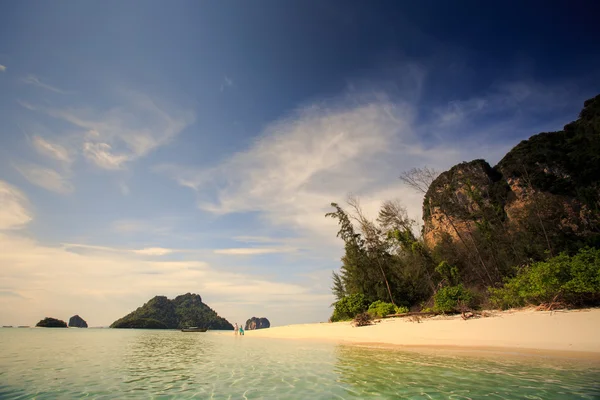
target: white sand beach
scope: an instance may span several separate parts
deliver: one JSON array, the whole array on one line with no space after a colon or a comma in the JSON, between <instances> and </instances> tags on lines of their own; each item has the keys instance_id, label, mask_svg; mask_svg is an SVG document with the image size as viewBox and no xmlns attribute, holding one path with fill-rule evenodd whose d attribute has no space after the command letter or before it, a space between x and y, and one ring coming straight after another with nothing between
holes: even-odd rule
<instances>
[{"instance_id":1,"label":"white sand beach","mask_svg":"<svg viewBox=\"0 0 600 400\"><path fill-rule=\"evenodd\" d=\"M360 344L380 344L410 346L434 346L468 348L498 348L553 352L553 351L586 352L600 357L600 309L587 309L583 310L557 311L550 312L527 310L496 312L491 312L489 317L464 320L459 316L445 317L421 318L421 322L412 321L408 318L396 318L384 319L374 325L361 327L353 327L350 322L304 324L284 326L245 332L248 337L324 340Z\"/></svg>"}]
</instances>

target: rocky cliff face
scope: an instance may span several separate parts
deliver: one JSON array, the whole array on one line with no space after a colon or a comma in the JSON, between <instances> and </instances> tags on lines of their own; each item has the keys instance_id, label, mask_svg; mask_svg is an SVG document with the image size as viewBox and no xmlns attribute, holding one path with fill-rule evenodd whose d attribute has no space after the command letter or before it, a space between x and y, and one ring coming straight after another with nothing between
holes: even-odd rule
<instances>
[{"instance_id":1,"label":"rocky cliff face","mask_svg":"<svg viewBox=\"0 0 600 400\"><path fill-rule=\"evenodd\" d=\"M88 327L87 322L78 315L72 316L69 320L68 326L71 327L86 328Z\"/></svg>"},{"instance_id":2,"label":"rocky cliff face","mask_svg":"<svg viewBox=\"0 0 600 400\"><path fill-rule=\"evenodd\" d=\"M246 321L245 328L245 330L252 330L269 328L270 327L270 323L268 319L263 317L264 318L262 318L253 317Z\"/></svg>"},{"instance_id":3,"label":"rocky cliff face","mask_svg":"<svg viewBox=\"0 0 600 400\"><path fill-rule=\"evenodd\" d=\"M537 229L546 237L548 242L562 243L578 241L578 245L600 242L600 95L585 102L578 120L566 125L562 131L541 133L519 143L493 169L484 159L462 163L439 175L429 188L424 199L423 212L425 241L434 245L445 239L455 241L468 241L470 232L480 228L482 223L505 227L509 232Z\"/></svg>"}]
</instances>

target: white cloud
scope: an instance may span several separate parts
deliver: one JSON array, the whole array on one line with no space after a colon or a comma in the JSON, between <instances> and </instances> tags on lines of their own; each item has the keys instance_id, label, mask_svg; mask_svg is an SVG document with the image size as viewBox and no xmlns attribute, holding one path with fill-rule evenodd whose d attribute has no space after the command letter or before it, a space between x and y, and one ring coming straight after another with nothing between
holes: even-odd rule
<instances>
[{"instance_id":1,"label":"white cloud","mask_svg":"<svg viewBox=\"0 0 600 400\"><path fill-rule=\"evenodd\" d=\"M32 214L29 208L29 203L25 195L20 190L4 181L0 180L0 230L20 228L29 223L32 219Z\"/></svg>"},{"instance_id":2,"label":"white cloud","mask_svg":"<svg viewBox=\"0 0 600 400\"><path fill-rule=\"evenodd\" d=\"M273 247L269 248L265 247L256 247L254 248L233 248L215 249L214 252L215 254L230 255L256 255L269 254L280 253L293 252L297 249L286 247Z\"/></svg>"},{"instance_id":3,"label":"white cloud","mask_svg":"<svg viewBox=\"0 0 600 400\"><path fill-rule=\"evenodd\" d=\"M0 72L2 72L6 71L7 67L3 65L0 64Z\"/></svg>"},{"instance_id":4,"label":"white cloud","mask_svg":"<svg viewBox=\"0 0 600 400\"><path fill-rule=\"evenodd\" d=\"M83 144L83 154L91 161L101 168L113 170L121 169L126 162L130 160L130 156L123 154L113 154L111 145L104 143L87 142Z\"/></svg>"},{"instance_id":5,"label":"white cloud","mask_svg":"<svg viewBox=\"0 0 600 400\"><path fill-rule=\"evenodd\" d=\"M72 184L68 180L68 179L55 170L34 164L25 164L21 165L15 165L15 167L29 182L51 191L62 194L67 194L73 192L74 188Z\"/></svg>"},{"instance_id":6,"label":"white cloud","mask_svg":"<svg viewBox=\"0 0 600 400\"><path fill-rule=\"evenodd\" d=\"M230 272L226 268L214 266L204 261L191 258L179 261L152 261L146 259L146 252L139 254L126 249L114 249L106 246L67 244L57 247L45 245L31 239L15 234L0 233L0 280L4 290L12 294L3 298L0 310L0 324L32 325L45 316L50 315L63 319L75 314L82 315L91 326L107 325L139 306L155 295L166 295L170 297L189 292L202 294L203 301L232 322L246 320L249 316L259 313L263 315L269 304L278 303L282 308L268 311L271 322L292 323L298 314L310 308L313 314L303 321L315 321L315 314L326 320L332 296L312 292L308 286L276 281L262 276Z\"/></svg>"},{"instance_id":7,"label":"white cloud","mask_svg":"<svg viewBox=\"0 0 600 400\"><path fill-rule=\"evenodd\" d=\"M55 108L36 106L23 102L19 102L22 106L34 111L40 111L51 116L68 122L86 132L84 134L78 133L72 140L77 143L83 155L91 162L102 169L117 170L125 168L126 164L137 159L145 156L157 148L167 144L185 128L194 122L195 118L192 112L179 110L167 111L165 107L159 106L158 102L148 96L134 92L120 91L121 104L105 111L100 111L88 108Z\"/></svg>"},{"instance_id":8,"label":"white cloud","mask_svg":"<svg viewBox=\"0 0 600 400\"><path fill-rule=\"evenodd\" d=\"M183 185L197 190L200 208L216 214L258 211L269 224L294 230L301 236L310 237L314 246L330 247L332 242L339 243L335 237L336 223L323 215L330 210L330 202L342 202L349 193L373 197L374 204L385 200L387 196L400 197L416 218L420 215L421 198L402 185L397 177L405 169L426 164L446 167L459 160L460 151L450 146L426 146L420 139L414 125L415 108L404 102L395 102L381 94L375 94L366 101L343 100L339 106L328 107L322 104L306 107L286 118L269 125L261 136L250 148L231 157L216 167L204 170L188 169L171 165L159 168ZM209 195L216 187L216 195Z\"/></svg>"},{"instance_id":9,"label":"white cloud","mask_svg":"<svg viewBox=\"0 0 600 400\"><path fill-rule=\"evenodd\" d=\"M164 248L157 247L153 247L151 248L147 248L136 250L132 250L135 254L151 256L161 256L173 253L173 250Z\"/></svg>"},{"instance_id":10,"label":"white cloud","mask_svg":"<svg viewBox=\"0 0 600 400\"><path fill-rule=\"evenodd\" d=\"M64 163L69 164L73 161L69 152L65 147L60 145L56 143L53 143L37 135L33 137L32 142L33 145L38 152L44 155L48 156Z\"/></svg>"},{"instance_id":11,"label":"white cloud","mask_svg":"<svg viewBox=\"0 0 600 400\"><path fill-rule=\"evenodd\" d=\"M68 92L54 86L41 82L39 78L34 75L29 75L21 80L25 83L36 86L56 93L64 94L68 94Z\"/></svg>"}]
</instances>

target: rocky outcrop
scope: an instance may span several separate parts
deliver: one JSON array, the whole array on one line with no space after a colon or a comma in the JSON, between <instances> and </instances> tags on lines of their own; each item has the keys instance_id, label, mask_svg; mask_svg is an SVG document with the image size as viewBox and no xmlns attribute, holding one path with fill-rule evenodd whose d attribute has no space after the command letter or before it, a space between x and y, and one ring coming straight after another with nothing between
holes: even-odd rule
<instances>
[{"instance_id":1,"label":"rocky outcrop","mask_svg":"<svg viewBox=\"0 0 600 400\"><path fill-rule=\"evenodd\" d=\"M76 316L72 316L69 320L68 326L71 327L84 328L88 328L87 322L78 315L74 315Z\"/></svg>"},{"instance_id":2,"label":"rocky outcrop","mask_svg":"<svg viewBox=\"0 0 600 400\"><path fill-rule=\"evenodd\" d=\"M429 243L437 243L445 234L453 240L462 240L465 232L474 229L478 222L492 214L496 218L505 219L502 211L509 191L508 185L502 179L502 175L484 160L476 160L469 162L464 162L439 175L431 184L425 196L423 210L425 240Z\"/></svg>"},{"instance_id":3,"label":"rocky outcrop","mask_svg":"<svg viewBox=\"0 0 600 400\"><path fill-rule=\"evenodd\" d=\"M208 306L202 302L200 295L188 293L187 294L178 296L174 299L170 300L165 296L156 296L150 300L145 304L129 314L111 324L111 328L163 329L179 329L193 327L208 328L212 330L233 330L233 326L225 319L221 317L213 310Z\"/></svg>"},{"instance_id":4,"label":"rocky outcrop","mask_svg":"<svg viewBox=\"0 0 600 400\"><path fill-rule=\"evenodd\" d=\"M64 321L49 317L47 317L37 323L35 327L56 328L67 328L67 324Z\"/></svg>"},{"instance_id":5,"label":"rocky outcrop","mask_svg":"<svg viewBox=\"0 0 600 400\"><path fill-rule=\"evenodd\" d=\"M563 131L541 133L519 143L493 169L484 159L462 163L439 175L431 184L425 196L423 205L424 237L428 243L434 245L445 239L453 241L467 241L470 233L481 227L484 222L495 227L502 226L509 232L540 229L540 234L547 235L546 241L554 241L560 251L576 241L578 246L589 244L600 244L600 216L600 95L587 101L577 120L565 126Z\"/></svg>"},{"instance_id":6,"label":"rocky outcrop","mask_svg":"<svg viewBox=\"0 0 600 400\"><path fill-rule=\"evenodd\" d=\"M270 327L270 323L268 319L263 317L261 318L255 317L253 317L246 321L245 328L245 330L252 330L269 328Z\"/></svg>"}]
</instances>

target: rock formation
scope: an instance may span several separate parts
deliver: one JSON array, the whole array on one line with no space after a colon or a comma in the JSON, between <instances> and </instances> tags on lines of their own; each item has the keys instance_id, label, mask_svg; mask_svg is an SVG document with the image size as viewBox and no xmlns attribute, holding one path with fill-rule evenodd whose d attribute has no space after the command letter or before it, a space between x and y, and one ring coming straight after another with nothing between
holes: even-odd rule
<instances>
[{"instance_id":1,"label":"rock formation","mask_svg":"<svg viewBox=\"0 0 600 400\"><path fill-rule=\"evenodd\" d=\"M67 328L67 326L66 322L53 318L47 317L37 323L35 327L57 328Z\"/></svg>"},{"instance_id":2,"label":"rock formation","mask_svg":"<svg viewBox=\"0 0 600 400\"><path fill-rule=\"evenodd\" d=\"M188 293L187 294L178 296L171 301L164 296L156 296L150 300L145 304L129 314L111 324L110 328L166 329L178 329L190 327L195 327L208 328L214 330L233 330L233 326L225 319L221 317L213 310L202 302L200 295Z\"/></svg>"},{"instance_id":3,"label":"rock formation","mask_svg":"<svg viewBox=\"0 0 600 400\"><path fill-rule=\"evenodd\" d=\"M77 315L70 317L68 325L69 327L86 328L88 327L87 322L78 315Z\"/></svg>"},{"instance_id":4,"label":"rock formation","mask_svg":"<svg viewBox=\"0 0 600 400\"><path fill-rule=\"evenodd\" d=\"M463 242L468 248L474 228L496 229L500 227L513 234L526 231L534 233L557 251L567 250L571 247L577 248L587 244L600 244L600 219L598 211L600 207L600 95L587 101L577 120L565 126L563 131L541 133L519 143L493 169L484 159L462 163L439 175L430 186L423 203L424 237L429 244L435 245L444 240Z\"/></svg>"},{"instance_id":5,"label":"rock formation","mask_svg":"<svg viewBox=\"0 0 600 400\"><path fill-rule=\"evenodd\" d=\"M246 321L245 328L245 330L252 330L269 328L270 327L270 323L268 319L263 317L259 318L257 317L253 317Z\"/></svg>"}]
</instances>

